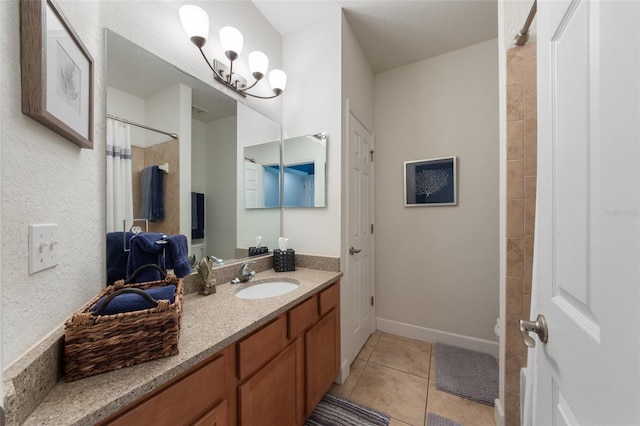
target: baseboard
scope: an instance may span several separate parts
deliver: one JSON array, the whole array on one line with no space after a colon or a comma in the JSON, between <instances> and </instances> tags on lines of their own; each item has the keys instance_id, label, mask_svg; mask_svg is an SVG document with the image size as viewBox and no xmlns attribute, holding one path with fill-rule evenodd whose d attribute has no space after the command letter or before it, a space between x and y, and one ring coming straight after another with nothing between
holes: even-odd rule
<instances>
[{"instance_id":1,"label":"baseboard","mask_svg":"<svg viewBox=\"0 0 640 426\"><path fill-rule=\"evenodd\" d=\"M345 359L342 363L341 367L334 381L336 384L343 385L347 378L349 377L350 373L350 366L349 361Z\"/></svg>"},{"instance_id":2,"label":"baseboard","mask_svg":"<svg viewBox=\"0 0 640 426\"><path fill-rule=\"evenodd\" d=\"M429 342L440 343L489 354L498 357L499 353L499 343L492 341L432 329L399 322L382 318L377 318L376 321L378 330L406 337Z\"/></svg>"},{"instance_id":3,"label":"baseboard","mask_svg":"<svg viewBox=\"0 0 640 426\"><path fill-rule=\"evenodd\" d=\"M494 422L496 426L505 426L505 420L504 411L502 403L503 402L499 399L495 399L494 402Z\"/></svg>"}]
</instances>

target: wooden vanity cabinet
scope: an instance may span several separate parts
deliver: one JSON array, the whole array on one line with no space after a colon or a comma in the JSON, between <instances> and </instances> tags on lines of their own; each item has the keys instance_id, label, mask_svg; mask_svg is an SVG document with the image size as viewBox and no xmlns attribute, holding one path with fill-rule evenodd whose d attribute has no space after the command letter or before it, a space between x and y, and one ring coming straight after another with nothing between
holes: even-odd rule
<instances>
[{"instance_id":1,"label":"wooden vanity cabinet","mask_svg":"<svg viewBox=\"0 0 640 426\"><path fill-rule=\"evenodd\" d=\"M305 333L305 375L306 385L305 389L306 399L305 416L308 417L332 384L340 369L340 326L339 303L339 282L319 294L318 310L322 318Z\"/></svg>"},{"instance_id":2,"label":"wooden vanity cabinet","mask_svg":"<svg viewBox=\"0 0 640 426\"><path fill-rule=\"evenodd\" d=\"M229 362L233 360L228 355L226 349L208 359L140 400L103 421L100 425L120 425L124 426L150 424L156 426L192 425L190 424L225 426L229 424L227 410L227 371L230 367Z\"/></svg>"},{"instance_id":3,"label":"wooden vanity cabinet","mask_svg":"<svg viewBox=\"0 0 640 426\"><path fill-rule=\"evenodd\" d=\"M340 360L339 283L335 283L326 289L302 302L274 321L237 344L238 352L238 378L243 382L238 385L238 425L243 426L289 426L302 425L331 385L339 370ZM286 324L286 348L275 355L274 350L278 345ZM262 358L261 367L254 375L247 377L255 370L257 358ZM267 363L264 359L273 358Z\"/></svg>"},{"instance_id":4,"label":"wooden vanity cabinet","mask_svg":"<svg viewBox=\"0 0 640 426\"><path fill-rule=\"evenodd\" d=\"M303 414L304 395L303 388L304 379L303 374L303 345L301 339L296 339L253 376L238 386L238 424L242 426L254 425L267 426L298 426L304 421Z\"/></svg>"},{"instance_id":5,"label":"wooden vanity cabinet","mask_svg":"<svg viewBox=\"0 0 640 426\"><path fill-rule=\"evenodd\" d=\"M229 419L228 402L229 401L225 400L220 403L210 410L203 416L194 423L194 426L226 426L230 425Z\"/></svg>"},{"instance_id":6,"label":"wooden vanity cabinet","mask_svg":"<svg viewBox=\"0 0 640 426\"><path fill-rule=\"evenodd\" d=\"M339 281L292 308L264 326L179 376L146 396L103 421L99 425L143 425L252 426L301 426L331 385L340 368L340 344Z\"/></svg>"}]
</instances>

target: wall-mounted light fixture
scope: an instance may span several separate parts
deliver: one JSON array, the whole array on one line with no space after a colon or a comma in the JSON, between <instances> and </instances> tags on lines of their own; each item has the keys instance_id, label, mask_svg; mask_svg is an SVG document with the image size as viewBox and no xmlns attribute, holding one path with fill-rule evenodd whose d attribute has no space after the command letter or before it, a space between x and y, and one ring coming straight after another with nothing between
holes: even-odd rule
<instances>
[{"instance_id":1,"label":"wall-mounted light fixture","mask_svg":"<svg viewBox=\"0 0 640 426\"><path fill-rule=\"evenodd\" d=\"M282 70L274 69L269 74L269 80L274 96L261 96L249 93L248 90L254 87L265 75L268 68L268 58L263 52L253 51L248 55L249 68L256 81L247 87L247 80L233 70L234 61L239 57L243 46L243 37L240 31L233 27L225 26L220 31L220 42L226 56L229 60L229 66L214 58L213 62L209 61L202 49L206 42L209 32L209 19L207 14L202 8L191 5L185 5L180 8L179 12L183 27L192 42L200 51L204 59L213 72L215 79L244 97L251 96L256 98L267 99L279 96L284 90L286 83L286 75Z\"/></svg>"}]
</instances>

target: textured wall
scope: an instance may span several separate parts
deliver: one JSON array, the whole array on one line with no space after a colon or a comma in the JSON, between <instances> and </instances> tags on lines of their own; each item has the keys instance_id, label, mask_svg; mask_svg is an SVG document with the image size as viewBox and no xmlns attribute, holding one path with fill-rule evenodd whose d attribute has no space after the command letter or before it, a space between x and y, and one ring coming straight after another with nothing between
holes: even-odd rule
<instances>
[{"instance_id":1,"label":"textured wall","mask_svg":"<svg viewBox=\"0 0 640 426\"><path fill-rule=\"evenodd\" d=\"M2 78L2 105L3 123L1 132L2 154L2 285L3 289L2 312L4 364L8 364L64 321L68 316L102 288L105 280L104 253L104 196L104 169L105 161L104 120L96 120L93 150L82 149L21 113L20 53L19 42L19 1L2 1L0 5L2 12L2 59L0 63ZM104 96L102 32L98 23L98 10L95 2L74 2L62 1L58 4L93 57L95 74L94 111L96 117L104 117ZM28 274L28 224L58 223L60 263L57 267L32 275Z\"/></svg>"},{"instance_id":2,"label":"textured wall","mask_svg":"<svg viewBox=\"0 0 640 426\"><path fill-rule=\"evenodd\" d=\"M179 2L121 1L81 1L61 0L57 2L78 35L94 58L95 81L94 102L95 126L94 150L82 150L21 113L20 94L19 4L17 0L0 1L2 59L0 66L2 85L2 157L2 310L4 366L9 364L59 325L101 289L105 280L104 237L104 132L105 96L104 27L109 28L204 81L211 81L210 71L184 33L178 17ZM210 13L212 35L223 25L236 25L244 34L247 51L258 49L266 52L273 67L282 67L281 37L250 2L196 2ZM29 223L58 222L60 233L60 264L55 268L33 275L28 274L27 236ZM251 100L243 101L281 123L283 102L280 98L272 101ZM204 50L221 55L217 37L213 37ZM237 69L247 71L246 56L243 55Z\"/></svg>"},{"instance_id":3,"label":"textured wall","mask_svg":"<svg viewBox=\"0 0 640 426\"><path fill-rule=\"evenodd\" d=\"M376 267L377 317L476 338L494 340L493 327L498 316L499 272L499 229L498 192L499 170L498 121L498 43L493 40L376 75L375 85L376 149ZM447 207L403 207L403 161L450 156L458 156L458 205Z\"/></svg>"}]
</instances>

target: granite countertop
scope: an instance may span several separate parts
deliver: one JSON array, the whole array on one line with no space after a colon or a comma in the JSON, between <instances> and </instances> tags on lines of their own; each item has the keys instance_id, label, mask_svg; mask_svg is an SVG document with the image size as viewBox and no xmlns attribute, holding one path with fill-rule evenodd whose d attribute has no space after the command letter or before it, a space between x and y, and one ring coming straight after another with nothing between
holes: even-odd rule
<instances>
[{"instance_id":1,"label":"granite countertop","mask_svg":"<svg viewBox=\"0 0 640 426\"><path fill-rule=\"evenodd\" d=\"M83 425L94 424L133 402L159 386L260 327L335 281L343 275L338 272L298 268L293 272L277 273L271 270L258 273L252 281L246 284L232 285L228 283L217 285L217 293L207 296L192 294L184 296L179 343L179 354L68 383L60 381L26 420L25 425ZM234 294L246 286L268 279L295 279L301 283L298 288L284 295L265 299L251 300L236 298Z\"/></svg>"}]
</instances>

